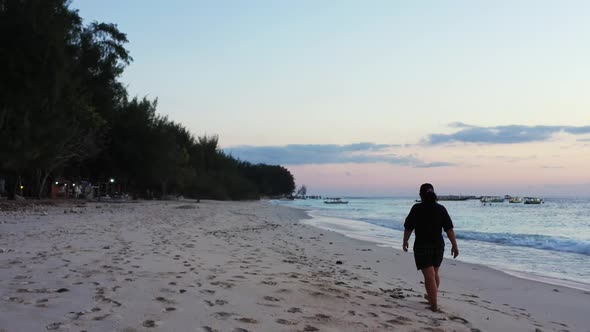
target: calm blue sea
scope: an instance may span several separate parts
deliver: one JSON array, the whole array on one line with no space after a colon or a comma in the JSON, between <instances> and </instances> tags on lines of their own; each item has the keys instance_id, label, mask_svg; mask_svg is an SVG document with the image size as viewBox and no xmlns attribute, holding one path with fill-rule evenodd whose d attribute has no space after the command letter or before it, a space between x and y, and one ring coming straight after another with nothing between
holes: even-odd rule
<instances>
[{"instance_id":1,"label":"calm blue sea","mask_svg":"<svg viewBox=\"0 0 590 332\"><path fill-rule=\"evenodd\" d=\"M457 259L467 262L481 264L523 277L590 290L590 199L553 198L545 198L545 203L540 205L527 205L520 203L494 203L485 205L477 200L459 201L441 201L453 219L460 249L460 255ZM349 197L347 205L334 205L324 204L322 200L272 201L277 204L306 209L314 218L308 222L318 227L336 231L355 238L371 241L381 245L401 248L404 221L416 198L359 198ZM447 252L451 249L447 239Z\"/></svg>"}]
</instances>

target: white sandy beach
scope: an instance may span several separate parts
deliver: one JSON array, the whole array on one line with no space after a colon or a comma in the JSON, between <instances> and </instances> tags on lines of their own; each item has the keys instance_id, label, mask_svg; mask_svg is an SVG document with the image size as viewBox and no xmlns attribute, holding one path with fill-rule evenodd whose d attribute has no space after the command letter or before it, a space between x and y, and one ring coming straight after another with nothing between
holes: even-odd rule
<instances>
[{"instance_id":1,"label":"white sandy beach","mask_svg":"<svg viewBox=\"0 0 590 332\"><path fill-rule=\"evenodd\" d=\"M318 229L300 222L306 215L301 211L264 202L182 202L86 203L78 205L39 206L17 211L0 211L0 331L248 331L590 331L590 292L518 278L481 266L446 259L442 266L441 313L430 312L422 297L421 273L415 269L412 254L348 238L339 234Z\"/></svg>"}]
</instances>

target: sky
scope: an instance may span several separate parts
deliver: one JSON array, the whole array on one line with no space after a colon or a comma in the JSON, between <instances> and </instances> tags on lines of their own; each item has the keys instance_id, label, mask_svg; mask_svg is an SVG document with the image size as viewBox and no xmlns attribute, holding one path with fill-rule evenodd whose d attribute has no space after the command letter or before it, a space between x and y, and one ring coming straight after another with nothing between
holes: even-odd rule
<instances>
[{"instance_id":1,"label":"sky","mask_svg":"<svg viewBox=\"0 0 590 332\"><path fill-rule=\"evenodd\" d=\"M299 186L305 184L310 194L369 195L415 195L421 183L432 182L438 194L590 196L590 28L590 1L228 1L78 0L71 2L87 24L93 21L115 23L129 38L128 48L134 60L121 78L133 96L158 98L158 112L184 125L196 135L219 135L221 147L234 157L256 163L281 164L290 170Z\"/></svg>"}]
</instances>

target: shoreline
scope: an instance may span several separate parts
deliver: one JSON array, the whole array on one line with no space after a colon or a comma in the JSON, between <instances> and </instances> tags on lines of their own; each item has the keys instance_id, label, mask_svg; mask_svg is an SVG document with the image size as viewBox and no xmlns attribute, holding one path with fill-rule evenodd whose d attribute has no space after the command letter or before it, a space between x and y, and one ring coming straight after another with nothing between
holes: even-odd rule
<instances>
[{"instance_id":1,"label":"shoreline","mask_svg":"<svg viewBox=\"0 0 590 332\"><path fill-rule=\"evenodd\" d=\"M365 241L374 245L393 249L402 252L401 248L401 240L403 233L397 230L357 220L338 217L331 217L319 215L314 210L304 207L300 207L284 205L279 205L286 207L304 211L308 214L310 220L304 221L310 225L325 230L333 231L353 239ZM508 275L521 279L544 283L550 285L566 287L578 290L590 292L590 283L581 282L576 280L555 277L523 271L495 265L487 265L475 262L459 260L462 264L470 264L489 268ZM372 228L380 229L381 233L389 233L393 234L400 233L400 236L389 236L380 241L377 237L355 233L350 227L355 224L362 224L364 227L354 227L360 231L365 231ZM393 238L398 238L400 241L392 241ZM350 231L345 231L348 226Z\"/></svg>"},{"instance_id":2,"label":"shoreline","mask_svg":"<svg viewBox=\"0 0 590 332\"><path fill-rule=\"evenodd\" d=\"M544 283L550 285L566 287L577 290L586 291L590 292L590 284L568 279L563 279L547 276L534 274L529 272L507 269L497 266L458 260L462 264L466 264L475 266L488 268L520 279ZM311 223L307 220L302 221L318 229L333 231L347 237L380 247L387 248L402 252L397 246L377 241L372 237L367 236L365 237L351 235L333 228L327 227L323 227L317 223ZM361 222L356 220L341 218L320 216L309 213L310 219L330 219L351 221L356 222ZM376 227L382 227L377 225L370 225Z\"/></svg>"},{"instance_id":3,"label":"shoreline","mask_svg":"<svg viewBox=\"0 0 590 332\"><path fill-rule=\"evenodd\" d=\"M550 291L556 294L563 292L571 292L580 296L584 296L588 297L590 294L590 285L565 279L559 279L541 276L537 276L519 271L507 271L494 266L462 261L456 261L445 256L441 273L443 284L447 283L446 277L450 274L453 281L453 288L460 288L464 285L465 280L445 267L450 265L455 268L459 267L465 270L479 271L496 281L492 289L497 287L504 288L501 284L511 285L516 284L524 285L524 288L538 288L543 289L546 293ZM285 207L303 211L308 215L308 219L301 220L301 222L317 229L334 233L351 240L362 244L369 245L387 250L392 250L396 256L404 255L410 258L413 264L413 257L410 252L406 253L388 243L375 241L375 237L369 237L355 236L339 230L321 226L322 220L341 221L357 223L364 223L357 220L333 217L328 217L314 214L312 209L286 206ZM546 314L552 310L543 307L544 303L548 306L552 303L546 302L536 303L535 308L539 314ZM476 290L472 291L475 293L484 291L487 287L483 285L478 285ZM523 295L508 295L510 299L521 298ZM446 291L444 285L439 292L444 295ZM579 325L580 330L587 327L587 323ZM368 224L372 227L383 228L381 225ZM422 276L418 272L416 275L417 280L421 280ZM526 302L521 302L522 308L527 308ZM505 330L500 328L495 328L491 330ZM388 228L384 228L385 230L396 231ZM469 295L478 298L483 296ZM578 317L583 321L585 317ZM562 329L559 331L565 331L569 329ZM555 303L550 306L555 308ZM500 283L497 279L503 280ZM590 323L590 318L586 320ZM564 327L565 325L557 324Z\"/></svg>"},{"instance_id":4,"label":"shoreline","mask_svg":"<svg viewBox=\"0 0 590 332\"><path fill-rule=\"evenodd\" d=\"M133 204L88 203L70 207L50 206L28 211L0 212L0 247L8 249L0 254L0 326L7 332L48 330L63 331L178 331L193 330L206 332L237 331L425 331L533 331L538 328L544 331L584 331L590 322L585 311L590 293L516 278L488 268L446 260L441 269L442 284L439 302L443 311L435 314L426 309L421 274L415 268L412 255L307 225L308 216L305 211L266 202L170 201L146 201Z\"/></svg>"}]
</instances>

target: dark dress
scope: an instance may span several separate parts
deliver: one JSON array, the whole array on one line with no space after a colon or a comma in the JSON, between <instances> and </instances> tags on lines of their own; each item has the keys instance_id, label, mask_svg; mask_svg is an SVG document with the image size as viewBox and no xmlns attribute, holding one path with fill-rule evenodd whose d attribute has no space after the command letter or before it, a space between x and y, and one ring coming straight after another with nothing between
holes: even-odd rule
<instances>
[{"instance_id":1,"label":"dark dress","mask_svg":"<svg viewBox=\"0 0 590 332\"><path fill-rule=\"evenodd\" d=\"M445 207L435 202L431 203L422 202L414 205L406 218L404 225L405 230L411 231L415 231L415 239L413 248L416 265L418 270L431 266L438 267L442 264L445 243L442 234L442 230L447 231L453 228L453 223Z\"/></svg>"}]
</instances>

